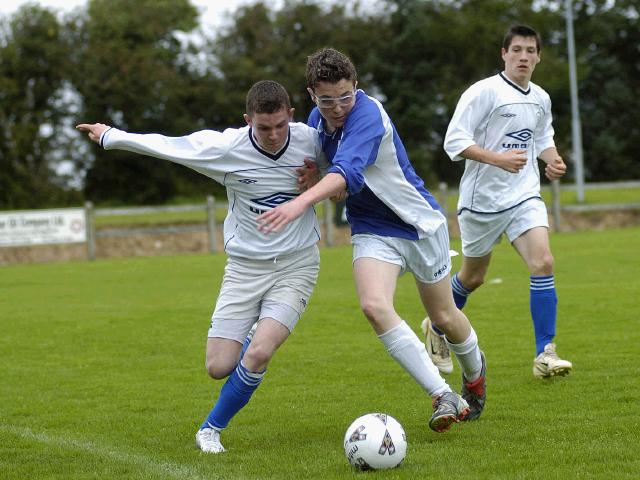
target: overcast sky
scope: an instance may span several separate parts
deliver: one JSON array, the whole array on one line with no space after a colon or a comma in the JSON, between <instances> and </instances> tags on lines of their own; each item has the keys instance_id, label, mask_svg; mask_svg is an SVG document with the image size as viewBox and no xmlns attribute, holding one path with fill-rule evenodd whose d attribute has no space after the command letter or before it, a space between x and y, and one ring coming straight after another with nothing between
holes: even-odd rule
<instances>
[{"instance_id":1,"label":"overcast sky","mask_svg":"<svg viewBox=\"0 0 640 480\"><path fill-rule=\"evenodd\" d=\"M221 24L224 19L224 14L235 11L239 6L254 3L255 0L191 0L191 3L197 7L201 14L201 19L205 28L213 27ZM86 4L88 0L30 0L43 6L57 9L67 11L79 6ZM0 14L11 14L22 5L29 2L26 0L0 0ZM268 6L278 7L282 4L282 0L263 0Z\"/></svg>"}]
</instances>

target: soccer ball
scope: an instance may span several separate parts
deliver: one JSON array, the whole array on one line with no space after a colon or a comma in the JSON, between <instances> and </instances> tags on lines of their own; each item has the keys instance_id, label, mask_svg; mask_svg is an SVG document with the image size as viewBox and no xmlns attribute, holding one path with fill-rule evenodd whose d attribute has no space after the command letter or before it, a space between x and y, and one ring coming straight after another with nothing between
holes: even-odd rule
<instances>
[{"instance_id":1,"label":"soccer ball","mask_svg":"<svg viewBox=\"0 0 640 480\"><path fill-rule=\"evenodd\" d=\"M373 470L394 468L400 464L405 457L407 447L406 434L398 421L389 415L382 413L369 413L358 418L348 427L344 440L344 446L345 454L350 464L359 470Z\"/></svg>"}]
</instances>

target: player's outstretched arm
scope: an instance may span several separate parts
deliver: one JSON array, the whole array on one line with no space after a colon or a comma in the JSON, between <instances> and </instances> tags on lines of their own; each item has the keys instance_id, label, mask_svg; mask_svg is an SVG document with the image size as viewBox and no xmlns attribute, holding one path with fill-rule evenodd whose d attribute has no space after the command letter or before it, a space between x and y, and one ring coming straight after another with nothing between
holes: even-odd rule
<instances>
[{"instance_id":1,"label":"player's outstretched arm","mask_svg":"<svg viewBox=\"0 0 640 480\"><path fill-rule=\"evenodd\" d=\"M80 124L76 126L76 130L77 129L82 132L87 132L90 139L95 142L99 144L101 136L106 130L110 128L109 126L101 123L96 123L94 124Z\"/></svg>"},{"instance_id":2,"label":"player's outstretched arm","mask_svg":"<svg viewBox=\"0 0 640 480\"><path fill-rule=\"evenodd\" d=\"M346 186L346 182L342 175L335 173L328 173L320 182L294 199L262 214L257 217L258 224L258 228L262 233L278 232L286 225L302 215L306 209L322 200L329 198L345 190Z\"/></svg>"}]
</instances>

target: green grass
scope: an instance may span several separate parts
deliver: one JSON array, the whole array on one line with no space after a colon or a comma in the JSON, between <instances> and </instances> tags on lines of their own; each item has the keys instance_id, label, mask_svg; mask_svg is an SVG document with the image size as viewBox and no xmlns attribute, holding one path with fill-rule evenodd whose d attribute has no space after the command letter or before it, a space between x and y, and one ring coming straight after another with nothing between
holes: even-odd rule
<instances>
[{"instance_id":1,"label":"green grass","mask_svg":"<svg viewBox=\"0 0 640 480\"><path fill-rule=\"evenodd\" d=\"M323 250L320 283L298 328L274 358L263 383L248 406L233 421L223 437L228 453L219 456L201 454L194 446L193 435L223 384L208 379L203 368L205 336L224 266L224 256L195 255L4 267L0 271L0 358L0 479L285 479L414 478L497 479L637 478L639 471L640 385L638 363L640 332L637 316L639 228L609 231L564 234L552 236L559 300L558 349L574 363L574 373L567 378L537 381L532 377L533 341L528 309L528 273L516 254L504 242L496 249L487 284L474 294L465 310L472 321L488 360L488 402L481 420L456 426L448 433L436 434L426 427L431 410L429 399L388 356L359 311L350 272L351 254L349 246ZM361 474L349 469L342 450L343 431L358 415L382 410L396 417L407 431L409 446L406 461L396 470ZM401 277L396 298L397 309L417 332L423 315L411 277ZM460 382L458 369L448 379L457 390Z\"/></svg>"}]
</instances>

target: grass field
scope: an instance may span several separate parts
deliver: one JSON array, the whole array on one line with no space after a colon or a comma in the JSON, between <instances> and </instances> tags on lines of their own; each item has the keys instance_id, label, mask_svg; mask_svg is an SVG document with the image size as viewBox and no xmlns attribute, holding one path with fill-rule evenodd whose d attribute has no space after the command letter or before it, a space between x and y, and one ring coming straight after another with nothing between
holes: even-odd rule
<instances>
[{"instance_id":1,"label":"grass field","mask_svg":"<svg viewBox=\"0 0 640 480\"><path fill-rule=\"evenodd\" d=\"M567 378L538 381L532 377L533 338L528 309L528 273L516 254L504 242L496 250L487 285L473 295L465 310L475 326L488 361L488 402L481 420L456 426L448 433L436 434L426 427L431 413L430 400L388 356L359 311L351 278L349 246L323 250L320 283L298 328L271 363L266 378L249 405L232 422L222 439L229 452L222 455L204 455L195 448L193 435L223 384L207 378L203 366L206 331L223 270L225 257L200 255L6 267L0 269L0 356L0 479L339 479L343 478L412 479L509 479L640 478L640 331L637 302L640 285L640 228L617 230L556 235L552 237L559 299L558 349L574 363L574 373ZM356 416L373 411L386 411L403 423L409 444L406 460L397 470L357 474L346 464L341 443L346 428ZM423 314L410 276L400 279L396 304L399 312L418 331ZM460 388L459 369L447 377L455 390Z\"/></svg>"}]
</instances>

